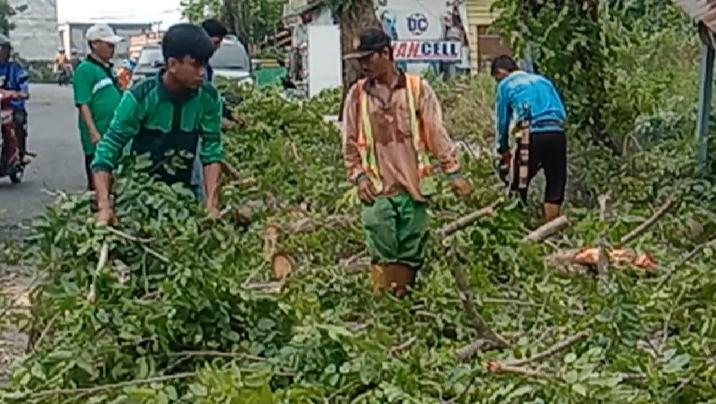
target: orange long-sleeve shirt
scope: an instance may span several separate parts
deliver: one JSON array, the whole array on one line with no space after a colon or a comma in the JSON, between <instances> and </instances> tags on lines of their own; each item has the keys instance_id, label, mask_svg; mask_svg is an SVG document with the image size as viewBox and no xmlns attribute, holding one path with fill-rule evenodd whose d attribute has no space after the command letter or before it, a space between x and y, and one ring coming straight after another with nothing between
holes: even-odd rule
<instances>
[{"instance_id":1,"label":"orange long-sleeve shirt","mask_svg":"<svg viewBox=\"0 0 716 404\"><path fill-rule=\"evenodd\" d=\"M384 196L391 196L406 191L417 201L426 201L420 190L420 180L417 155L412 138L406 86L407 82L405 75L401 73L390 97L390 104L383 106L383 101L374 95L381 85L386 90L385 86L373 80L366 81L364 89L360 84L354 84L347 94L344 104L342 127L343 137L343 152L349 180L354 181L364 172L357 141L362 121L360 110L360 91L366 91L366 95L371 97L370 108L370 116L374 137L376 158L383 185L383 190L375 190ZM422 121L427 150L439 160L443 172L450 174L458 172L460 168L457 153L444 125L440 103L433 89L425 80L421 80L420 96L416 105L418 116Z\"/></svg>"}]
</instances>

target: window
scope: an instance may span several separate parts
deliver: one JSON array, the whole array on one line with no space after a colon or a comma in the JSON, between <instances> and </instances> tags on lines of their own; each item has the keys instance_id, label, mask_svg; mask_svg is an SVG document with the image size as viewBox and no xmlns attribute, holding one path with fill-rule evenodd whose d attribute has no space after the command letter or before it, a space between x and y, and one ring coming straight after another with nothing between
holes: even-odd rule
<instances>
[{"instance_id":1,"label":"window","mask_svg":"<svg viewBox=\"0 0 716 404\"><path fill-rule=\"evenodd\" d=\"M216 51L210 60L212 68L217 69L236 70L249 71L249 59L245 50L241 44L237 42L224 42L220 48ZM156 61L163 62L163 58L160 46L147 46L142 50L137 63L137 68L144 67L154 67L153 65Z\"/></svg>"},{"instance_id":2,"label":"window","mask_svg":"<svg viewBox=\"0 0 716 404\"><path fill-rule=\"evenodd\" d=\"M137 68L142 67L154 67L154 63L158 61L159 62L163 63L163 58L161 48L157 46L148 46L143 49L140 54L139 58L137 62Z\"/></svg>"},{"instance_id":3,"label":"window","mask_svg":"<svg viewBox=\"0 0 716 404\"><path fill-rule=\"evenodd\" d=\"M217 69L238 70L249 71L250 67L250 62L247 54L243 46L241 43L232 41L224 41L219 49L214 54L210 60L212 68Z\"/></svg>"}]
</instances>

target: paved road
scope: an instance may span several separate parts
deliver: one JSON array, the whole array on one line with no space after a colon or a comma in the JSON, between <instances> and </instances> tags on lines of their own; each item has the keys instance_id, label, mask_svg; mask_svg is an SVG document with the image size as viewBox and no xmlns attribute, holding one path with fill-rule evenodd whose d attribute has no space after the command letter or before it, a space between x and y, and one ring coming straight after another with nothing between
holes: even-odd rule
<instances>
[{"instance_id":1,"label":"paved road","mask_svg":"<svg viewBox=\"0 0 716 404\"><path fill-rule=\"evenodd\" d=\"M29 103L29 131L28 148L39 155L27 169L22 184L12 185L8 178L0 178L0 241L21 235L23 226L29 223L32 218L42 213L46 205L55 199L44 190L57 190L74 191L81 190L86 183L83 170L83 159L76 127L76 111L73 105L71 88L47 84L38 84L31 87L32 97Z\"/></svg>"}]
</instances>

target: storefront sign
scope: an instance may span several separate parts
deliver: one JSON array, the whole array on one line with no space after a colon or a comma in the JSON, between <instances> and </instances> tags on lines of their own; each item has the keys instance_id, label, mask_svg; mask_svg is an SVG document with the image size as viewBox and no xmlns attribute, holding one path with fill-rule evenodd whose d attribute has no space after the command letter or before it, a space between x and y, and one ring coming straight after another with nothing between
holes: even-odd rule
<instances>
[{"instance_id":1,"label":"storefront sign","mask_svg":"<svg viewBox=\"0 0 716 404\"><path fill-rule=\"evenodd\" d=\"M462 57L461 53L462 49L462 42L452 41L425 41L403 40L396 40L392 42L394 50L394 58L399 61L408 61L412 62L425 61L460 62Z\"/></svg>"}]
</instances>

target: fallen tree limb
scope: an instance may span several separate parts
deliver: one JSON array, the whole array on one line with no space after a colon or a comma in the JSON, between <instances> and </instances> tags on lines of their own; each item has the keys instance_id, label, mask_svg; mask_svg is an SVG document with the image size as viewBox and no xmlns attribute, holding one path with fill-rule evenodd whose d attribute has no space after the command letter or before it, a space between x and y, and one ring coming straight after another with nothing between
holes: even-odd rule
<instances>
[{"instance_id":1,"label":"fallen tree limb","mask_svg":"<svg viewBox=\"0 0 716 404\"><path fill-rule=\"evenodd\" d=\"M551 373L547 373L540 371L523 367L506 365L496 361L489 361L485 364L485 368L488 372L495 373L508 373L520 375L528 377L538 378L542 379L549 378L559 378L556 374Z\"/></svg>"},{"instance_id":2,"label":"fallen tree limb","mask_svg":"<svg viewBox=\"0 0 716 404\"><path fill-rule=\"evenodd\" d=\"M188 372L171 375L161 376L151 378L134 380L116 383L83 388L74 388L46 390L30 393L23 397L27 399L33 399L58 395L73 395L82 394L89 395L101 392L139 385L146 384L160 383L173 380L190 378L196 376L196 372Z\"/></svg>"},{"instance_id":3,"label":"fallen tree limb","mask_svg":"<svg viewBox=\"0 0 716 404\"><path fill-rule=\"evenodd\" d=\"M660 219L676 204L677 200L675 197L671 197L649 218L630 232L621 238L619 242L620 245L624 245L629 243L633 241L639 237L647 231Z\"/></svg>"},{"instance_id":4,"label":"fallen tree limb","mask_svg":"<svg viewBox=\"0 0 716 404\"><path fill-rule=\"evenodd\" d=\"M289 275L294 272L302 265L310 261L310 257L308 254L294 253L294 254L278 251L272 255L270 262L275 278L280 280L285 278Z\"/></svg>"},{"instance_id":5,"label":"fallen tree limb","mask_svg":"<svg viewBox=\"0 0 716 404\"><path fill-rule=\"evenodd\" d=\"M540 361L555 355L560 352L565 350L575 344L588 338L591 334L591 330L584 330L562 341L555 344L541 352L527 358L505 361L490 360L484 363L484 367L488 372L495 373L508 373L537 378L561 378L556 372L545 372L523 367L526 365Z\"/></svg>"},{"instance_id":6,"label":"fallen tree limb","mask_svg":"<svg viewBox=\"0 0 716 404\"><path fill-rule=\"evenodd\" d=\"M587 329L580 332L562 341L557 343L538 353L528 358L518 359L499 363L504 366L515 366L517 367L525 365L548 358L570 347L575 344L588 338L591 334L591 330Z\"/></svg>"},{"instance_id":7,"label":"fallen tree limb","mask_svg":"<svg viewBox=\"0 0 716 404\"><path fill-rule=\"evenodd\" d=\"M221 164L223 169L229 176L232 180L240 180L240 174L238 170L232 165L228 162L224 160Z\"/></svg>"},{"instance_id":8,"label":"fallen tree limb","mask_svg":"<svg viewBox=\"0 0 716 404\"><path fill-rule=\"evenodd\" d=\"M703 249L716 246L716 237L709 240L700 244L695 247L672 266L668 269L666 273L654 289L655 293L661 290L661 289L671 278L675 270L679 267L685 264L692 259L698 255Z\"/></svg>"},{"instance_id":9,"label":"fallen tree limb","mask_svg":"<svg viewBox=\"0 0 716 404\"><path fill-rule=\"evenodd\" d=\"M492 349L492 345L489 341L482 339L478 339L462 347L458 348L455 352L456 358L460 361L464 361L469 359L475 356L480 352Z\"/></svg>"},{"instance_id":10,"label":"fallen tree limb","mask_svg":"<svg viewBox=\"0 0 716 404\"><path fill-rule=\"evenodd\" d=\"M445 225L436 231L437 239L443 239L473 224L483 217L490 216L495 214L495 210L500 204L504 203L504 198L500 198L491 204L465 216Z\"/></svg>"},{"instance_id":11,"label":"fallen tree limb","mask_svg":"<svg viewBox=\"0 0 716 404\"><path fill-rule=\"evenodd\" d=\"M314 231L323 227L335 227L340 228L349 227L356 223L361 218L356 215L331 215L323 218L318 218L304 217L289 223L286 225L282 226L282 231L293 234L297 233Z\"/></svg>"},{"instance_id":12,"label":"fallen tree limb","mask_svg":"<svg viewBox=\"0 0 716 404\"><path fill-rule=\"evenodd\" d=\"M129 241L139 243L144 252L154 257L167 264L170 264L171 262L167 257L161 254L155 250L145 245L152 242L156 239L152 238L148 238L146 239L131 235L124 232L120 230L107 226L106 229L109 232L115 235L123 238Z\"/></svg>"},{"instance_id":13,"label":"fallen tree limb","mask_svg":"<svg viewBox=\"0 0 716 404\"><path fill-rule=\"evenodd\" d=\"M298 149L295 143L296 142L290 141L290 145L292 154L296 163L301 163L302 161L302 157L301 159L299 152L298 154Z\"/></svg>"},{"instance_id":14,"label":"fallen tree limb","mask_svg":"<svg viewBox=\"0 0 716 404\"><path fill-rule=\"evenodd\" d=\"M469 287L466 276L462 270L454 266L452 271L457 287L459 291L462 304L467 317L473 328L477 333L477 340L455 351L456 357L460 360L465 360L472 357L481 351L506 348L510 346L509 342L503 337L491 329L477 310L476 307L473 294Z\"/></svg>"},{"instance_id":15,"label":"fallen tree limb","mask_svg":"<svg viewBox=\"0 0 716 404\"><path fill-rule=\"evenodd\" d=\"M411 336L409 339L398 345L390 348L387 353L388 356L391 356L397 353L409 348L416 340L416 338Z\"/></svg>"},{"instance_id":16,"label":"fallen tree limb","mask_svg":"<svg viewBox=\"0 0 716 404\"><path fill-rule=\"evenodd\" d=\"M99 256L98 262L94 273L92 276L92 280L88 294L85 300L90 303L94 303L96 300L96 281L98 276L100 272L106 265L108 261L109 257L109 243L105 241L101 246Z\"/></svg>"},{"instance_id":17,"label":"fallen tree limb","mask_svg":"<svg viewBox=\"0 0 716 404\"><path fill-rule=\"evenodd\" d=\"M561 265L579 265L589 267L593 269L597 267L600 258L599 247L585 247L585 248L561 250L551 254L545 258L549 261ZM629 265L644 269L648 274L656 274L656 264L652 257L646 253L638 254L630 249L614 249L612 250L607 250L608 260L611 264L622 265Z\"/></svg>"},{"instance_id":18,"label":"fallen tree limb","mask_svg":"<svg viewBox=\"0 0 716 404\"><path fill-rule=\"evenodd\" d=\"M491 329L477 311L473 294L469 287L467 280L463 271L457 268L453 268L453 273L460 295L461 300L467 316L473 328L477 333L479 337L486 339L494 344L498 348L505 348L510 345L508 341Z\"/></svg>"},{"instance_id":19,"label":"fallen tree limb","mask_svg":"<svg viewBox=\"0 0 716 404\"><path fill-rule=\"evenodd\" d=\"M564 216L560 216L549 222L544 224L538 228L526 235L522 240L522 242L540 242L546 239L568 227L570 223L568 219Z\"/></svg>"},{"instance_id":20,"label":"fallen tree limb","mask_svg":"<svg viewBox=\"0 0 716 404\"><path fill-rule=\"evenodd\" d=\"M690 252L686 254L677 262L675 266L680 266L691 260L703 250L707 248L716 246L716 238L713 238L694 247Z\"/></svg>"},{"instance_id":21,"label":"fallen tree limb","mask_svg":"<svg viewBox=\"0 0 716 404\"><path fill-rule=\"evenodd\" d=\"M128 234L111 226L107 226L106 229L109 232L115 235L123 238L127 240L139 243L145 244L150 243L156 240L155 238L142 238Z\"/></svg>"},{"instance_id":22,"label":"fallen tree limb","mask_svg":"<svg viewBox=\"0 0 716 404\"><path fill-rule=\"evenodd\" d=\"M509 347L510 343L503 337L489 327L477 310L473 293L470 288L464 272L459 267L454 266L451 271L455 280L460 295L460 299L467 317L473 328L477 334L477 341L457 350L456 355L460 360L464 360L476 354L477 352L492 349L501 349ZM488 206L459 219L449 224L438 230L437 234L438 240L443 240L450 235L471 225L481 218L488 215L493 215L497 206L504 202L504 198L499 198Z\"/></svg>"}]
</instances>

